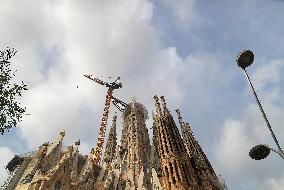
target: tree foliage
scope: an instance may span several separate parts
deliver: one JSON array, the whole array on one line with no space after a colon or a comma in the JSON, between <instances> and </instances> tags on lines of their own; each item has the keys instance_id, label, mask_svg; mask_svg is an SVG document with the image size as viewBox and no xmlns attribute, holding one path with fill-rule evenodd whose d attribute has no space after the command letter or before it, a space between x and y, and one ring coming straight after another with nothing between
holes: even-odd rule
<instances>
[{"instance_id":1,"label":"tree foliage","mask_svg":"<svg viewBox=\"0 0 284 190\"><path fill-rule=\"evenodd\" d=\"M9 131L12 127L16 127L18 123L22 120L22 116L24 115L26 111L26 107L21 107L19 101L18 103L18 98L22 96L22 92L25 90L28 90L26 85L23 81L19 84L12 82L12 78L16 75L15 74L16 71L12 71L10 68L10 62L9 60L15 55L17 51L15 49L11 48L7 48L6 50L2 51L0 51L0 133L3 135L5 131Z\"/></svg>"}]
</instances>

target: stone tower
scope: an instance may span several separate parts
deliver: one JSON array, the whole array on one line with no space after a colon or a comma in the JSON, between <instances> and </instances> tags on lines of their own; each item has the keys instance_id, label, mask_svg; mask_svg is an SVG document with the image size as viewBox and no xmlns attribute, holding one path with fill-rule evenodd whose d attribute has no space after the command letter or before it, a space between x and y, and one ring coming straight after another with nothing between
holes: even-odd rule
<instances>
[{"instance_id":1,"label":"stone tower","mask_svg":"<svg viewBox=\"0 0 284 190\"><path fill-rule=\"evenodd\" d=\"M145 122L148 117L148 113L145 107L140 103L135 100L128 104L122 115L123 125L121 140L121 144L117 146L117 141L116 137L117 133L117 116L114 116L110 130L102 162L99 166L96 162L94 162L95 151L93 148L88 155L83 155L79 153L79 149L80 141L75 142L73 146L62 146L62 142L65 135L64 131L60 132L59 137L52 143L44 143L33 153L22 155L17 155L8 163L7 168L11 175L7 181L0 189L3 190L41 190L220 190L224 189L219 183L212 167L198 142L196 141L188 123L183 122L180 112L177 111L182 133L182 137L167 106L164 97L159 98L154 96L156 109L153 114L153 143L151 146L147 127ZM160 106L160 99L162 103Z\"/></svg>"},{"instance_id":2,"label":"stone tower","mask_svg":"<svg viewBox=\"0 0 284 190\"><path fill-rule=\"evenodd\" d=\"M148 189L150 182L150 149L151 151L150 141L149 137L148 130L145 123L146 119L148 119L148 113L145 107L141 104L133 100L125 111L123 117L124 122L124 126L122 131L121 142L121 148L126 151L124 155L126 159L127 167L126 165L127 170L125 174L128 178L129 182L133 187L138 188L142 188L143 186Z\"/></svg>"},{"instance_id":3,"label":"stone tower","mask_svg":"<svg viewBox=\"0 0 284 190\"><path fill-rule=\"evenodd\" d=\"M116 114L113 118L112 123L108 137L108 138L105 149L103 162L102 167L102 168L96 182L96 188L100 188L104 189L104 187L106 184L105 182L108 176L111 175L109 171L112 169L111 166L111 164L115 156L116 152L117 141L116 136L116 122L117 118Z\"/></svg>"},{"instance_id":4,"label":"stone tower","mask_svg":"<svg viewBox=\"0 0 284 190\"><path fill-rule=\"evenodd\" d=\"M195 172L192 166L187 153L182 139L180 135L177 127L166 105L165 100L163 96L161 97L163 110L163 112L161 108L158 97L154 95L156 109L156 113L154 117L154 121L157 128L157 145L159 156L160 156L163 173L164 174L163 181L164 185L167 190L197 190L199 189L197 185Z\"/></svg>"},{"instance_id":5,"label":"stone tower","mask_svg":"<svg viewBox=\"0 0 284 190\"><path fill-rule=\"evenodd\" d=\"M109 162L109 164L112 160L115 154L116 144L117 146L116 137L116 122L117 118L116 114L113 118L112 124L109 134L105 150L104 157L104 162Z\"/></svg>"},{"instance_id":6,"label":"stone tower","mask_svg":"<svg viewBox=\"0 0 284 190\"><path fill-rule=\"evenodd\" d=\"M191 162L196 173L198 186L202 189L215 190L220 189L220 184L216 175L209 161L206 156L197 140L196 140L192 131L190 127L189 123L184 123L179 109L176 110L178 116L179 122L181 127L183 140L188 154L190 158Z\"/></svg>"},{"instance_id":7,"label":"stone tower","mask_svg":"<svg viewBox=\"0 0 284 190\"><path fill-rule=\"evenodd\" d=\"M21 156L16 156L8 163L7 168L10 172L15 172L13 176L5 188L7 190L17 189L22 190L35 190L58 189L72 189L72 183L73 177L71 174L76 174L82 169L82 165L78 164L78 162L85 162L86 159L83 157L78 155L78 147L80 144L79 140L73 145L69 146L65 149L62 148L62 141L65 134L63 130L60 135L56 141L52 143L45 143L39 147L38 151L34 153Z\"/></svg>"}]
</instances>

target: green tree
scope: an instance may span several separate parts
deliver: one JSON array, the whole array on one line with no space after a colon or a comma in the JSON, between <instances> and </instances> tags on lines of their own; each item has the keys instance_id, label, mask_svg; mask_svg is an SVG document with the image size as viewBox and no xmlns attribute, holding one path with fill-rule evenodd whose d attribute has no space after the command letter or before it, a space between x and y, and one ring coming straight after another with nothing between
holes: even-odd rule
<instances>
[{"instance_id":1,"label":"green tree","mask_svg":"<svg viewBox=\"0 0 284 190\"><path fill-rule=\"evenodd\" d=\"M0 133L3 135L5 131L9 131L12 127L16 127L18 123L22 120L22 116L24 115L26 111L26 107L21 107L19 101L18 103L18 98L23 95L22 94L23 90L28 90L26 85L23 81L19 84L12 82L12 78L16 75L15 74L16 71L12 71L10 68L10 62L9 60L15 55L17 51L15 49L11 48L7 48L6 50L2 51L0 51Z\"/></svg>"}]
</instances>

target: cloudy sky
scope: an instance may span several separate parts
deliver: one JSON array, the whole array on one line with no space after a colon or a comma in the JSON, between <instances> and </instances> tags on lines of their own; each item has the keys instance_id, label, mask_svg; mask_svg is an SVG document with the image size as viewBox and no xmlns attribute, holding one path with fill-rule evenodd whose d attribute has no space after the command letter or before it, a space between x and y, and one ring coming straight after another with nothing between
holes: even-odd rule
<instances>
[{"instance_id":1,"label":"cloudy sky","mask_svg":"<svg viewBox=\"0 0 284 190\"><path fill-rule=\"evenodd\" d=\"M26 116L19 126L0 137L0 185L8 177L4 168L13 155L35 150L45 141L53 142L62 128L66 130L65 145L73 144L77 139L81 139L80 151L86 154L95 146L99 124L102 113L106 89L83 77L83 74L92 74L110 82L118 76L122 78L123 88L115 91L114 95L127 103L134 97L148 108L149 114L153 109L153 95L165 96L172 113L175 114L174 109L180 108L184 119L190 123L197 138L210 160L217 174L222 174L230 190L282 190L284 185L284 170L283 161L278 155L272 154L266 159L261 161L251 160L248 155L250 148L261 143L275 146L242 72L237 66L235 60L239 50L250 49L255 52L255 61L248 71L256 87L260 99L281 144L284 145L284 130L282 122L284 117L284 53L284 0L217 0L213 1L203 0L114 0L85 0L81 1L69 0L53 0L47 1L29 0L0 0L0 21L1 25L0 36L0 47L4 50L7 46L16 48L19 53L11 60L13 68L18 70L15 80L28 82L29 90L24 95L21 101L25 105L30 116ZM111 116L118 110L112 105ZM150 128L152 120L148 119L147 123ZM119 120L119 130L123 126Z\"/></svg>"}]
</instances>

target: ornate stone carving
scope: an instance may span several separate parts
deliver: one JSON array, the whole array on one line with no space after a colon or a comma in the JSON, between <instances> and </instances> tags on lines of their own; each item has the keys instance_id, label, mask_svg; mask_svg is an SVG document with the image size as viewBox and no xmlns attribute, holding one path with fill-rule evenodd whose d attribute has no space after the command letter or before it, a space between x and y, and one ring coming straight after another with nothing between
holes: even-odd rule
<instances>
[{"instance_id":1,"label":"ornate stone carving","mask_svg":"<svg viewBox=\"0 0 284 190\"><path fill-rule=\"evenodd\" d=\"M98 166L94 161L95 151L93 148L88 155L84 156L79 153L80 140L76 141L74 145L62 149L62 141L66 131L61 131L59 137L52 143L44 143L34 154L23 157L24 162L17 167L11 166L11 168L22 168L14 172L14 176L9 179L12 182L4 187L8 190L52 190L56 189L65 190L221 190L222 188L214 172L214 171L202 149L195 139L188 123L183 123L180 111L177 111L182 131L182 138L164 99L162 95L160 104L159 98L154 96L156 109L153 113L153 144L151 147L148 131L145 122L148 117L148 113L145 107L134 99L129 104L122 117L124 126L122 130L121 145L117 145L116 138L116 122L117 116L113 117L113 122L111 126L102 165Z\"/></svg>"}]
</instances>

